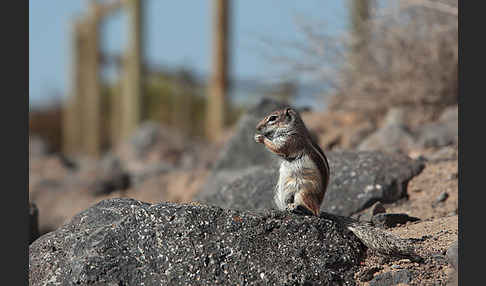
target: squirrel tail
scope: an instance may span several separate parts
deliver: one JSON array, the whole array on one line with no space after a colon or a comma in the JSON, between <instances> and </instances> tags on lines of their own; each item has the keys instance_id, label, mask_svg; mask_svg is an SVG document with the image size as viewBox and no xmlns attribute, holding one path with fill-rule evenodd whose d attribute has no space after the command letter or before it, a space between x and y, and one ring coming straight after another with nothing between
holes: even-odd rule
<instances>
[{"instance_id":1,"label":"squirrel tail","mask_svg":"<svg viewBox=\"0 0 486 286\"><path fill-rule=\"evenodd\" d=\"M424 259L417 254L410 240L401 238L389 232L383 230L374 226L369 222L363 222L347 217L335 215L323 212L321 212L320 217L326 219L331 220L343 226L348 229L362 241L365 246L372 250L384 255L401 258L407 258L415 262L420 262Z\"/></svg>"}]
</instances>

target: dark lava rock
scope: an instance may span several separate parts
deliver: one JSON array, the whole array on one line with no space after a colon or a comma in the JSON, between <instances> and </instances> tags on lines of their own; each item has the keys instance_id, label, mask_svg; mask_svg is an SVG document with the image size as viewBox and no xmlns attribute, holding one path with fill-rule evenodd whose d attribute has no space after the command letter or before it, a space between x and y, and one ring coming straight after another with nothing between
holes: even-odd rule
<instances>
[{"instance_id":1,"label":"dark lava rock","mask_svg":"<svg viewBox=\"0 0 486 286\"><path fill-rule=\"evenodd\" d=\"M112 154L107 154L101 161L98 167L98 174L95 180L91 184L89 188L93 194L98 196L103 195L109 194L115 191L128 189L131 185L131 174L124 170L120 159Z\"/></svg>"},{"instance_id":2,"label":"dark lava rock","mask_svg":"<svg viewBox=\"0 0 486 286\"><path fill-rule=\"evenodd\" d=\"M374 226L386 228L389 228L397 226L399 224L404 224L408 222L413 222L418 221L421 219L415 217L411 217L406 214L394 213L381 213L373 216L371 220Z\"/></svg>"},{"instance_id":3,"label":"dark lava rock","mask_svg":"<svg viewBox=\"0 0 486 286\"><path fill-rule=\"evenodd\" d=\"M371 215L375 215L381 213L386 213L386 210L382 203L378 202L377 201L370 209L370 213Z\"/></svg>"},{"instance_id":4,"label":"dark lava rock","mask_svg":"<svg viewBox=\"0 0 486 286\"><path fill-rule=\"evenodd\" d=\"M97 196L109 194L115 191L121 190L125 190L129 188L131 184L130 181L130 175L125 172L114 172L107 174L102 177L97 179L91 184L90 189L94 195L98 195Z\"/></svg>"},{"instance_id":5,"label":"dark lava rock","mask_svg":"<svg viewBox=\"0 0 486 286\"><path fill-rule=\"evenodd\" d=\"M448 249L446 253L448 260L455 269L458 270L458 241L456 240Z\"/></svg>"},{"instance_id":6,"label":"dark lava rock","mask_svg":"<svg viewBox=\"0 0 486 286\"><path fill-rule=\"evenodd\" d=\"M198 198L203 198L201 201L224 208L244 210L271 209L275 207L273 203L273 193L278 180L278 171L277 167L273 168L269 168L262 166L256 166L236 171L233 175L229 172L222 172L226 177L221 176L218 178L227 179L230 183L221 186L218 192L214 192L207 196L198 195Z\"/></svg>"},{"instance_id":7,"label":"dark lava rock","mask_svg":"<svg viewBox=\"0 0 486 286\"><path fill-rule=\"evenodd\" d=\"M38 216L39 214L37 206L33 203L29 203L29 245L39 237L39 227L38 220L39 220Z\"/></svg>"},{"instance_id":8,"label":"dark lava rock","mask_svg":"<svg viewBox=\"0 0 486 286\"><path fill-rule=\"evenodd\" d=\"M408 156L400 154L388 154L377 151L363 151L357 152L344 151L340 152L326 152L331 169L331 175L330 184L327 191L322 205L321 210L339 215L348 216L372 206L375 202L390 203L404 197L406 194L408 182L422 171L424 167L424 163L419 161L410 159Z\"/></svg>"},{"instance_id":9,"label":"dark lava rock","mask_svg":"<svg viewBox=\"0 0 486 286\"><path fill-rule=\"evenodd\" d=\"M406 284L410 283L412 279L412 273L408 270L404 269L402 270L387 272L380 274L374 277L374 279L369 282L369 286L383 286L396 285L401 283Z\"/></svg>"},{"instance_id":10,"label":"dark lava rock","mask_svg":"<svg viewBox=\"0 0 486 286\"><path fill-rule=\"evenodd\" d=\"M413 160L404 155L396 154L387 154L375 151L348 152L326 152L331 168L331 180L321 210L335 214L349 216L366 208L378 201L385 203L390 203L403 197L406 193L408 181L416 175L420 173L424 166L421 162ZM217 171L208 182L205 189L197 195L196 199L211 204L227 208L248 209L274 208L273 195L278 176L278 164L274 166L259 166L228 171ZM207 186L216 188L216 191L207 192Z\"/></svg>"},{"instance_id":11,"label":"dark lava rock","mask_svg":"<svg viewBox=\"0 0 486 286\"><path fill-rule=\"evenodd\" d=\"M214 167L215 171L231 169L241 169L257 165L273 166L273 163L278 160L274 155L267 151L262 145L255 142L254 139L254 135L256 131L256 124L271 112L289 106L285 104L271 99L265 98L259 104L248 111L238 122L234 136L228 141L222 151L219 159Z\"/></svg>"},{"instance_id":12,"label":"dark lava rock","mask_svg":"<svg viewBox=\"0 0 486 286\"><path fill-rule=\"evenodd\" d=\"M375 215L381 213L386 213L386 209L385 208L381 202L377 202L374 204L369 208L360 212L361 213L354 214L352 217L361 221L371 221L371 218Z\"/></svg>"},{"instance_id":13,"label":"dark lava rock","mask_svg":"<svg viewBox=\"0 0 486 286\"><path fill-rule=\"evenodd\" d=\"M75 216L70 223L37 239L29 248L29 285L59 284L64 285L82 284L111 285L276 285L356 285L353 276L365 254L365 248L354 235L326 219L274 211L253 212L228 210L199 204L186 204L164 203L153 205L130 199L112 199L103 201Z\"/></svg>"},{"instance_id":14,"label":"dark lava rock","mask_svg":"<svg viewBox=\"0 0 486 286\"><path fill-rule=\"evenodd\" d=\"M198 199L204 201L206 197L219 192L223 186L231 182L243 173L248 173L241 170L251 167L258 166L264 166L270 169L278 168L279 164L278 158L269 152L262 146L254 141L254 136L257 123L269 113L275 110L289 106L285 104L265 97L260 103L252 108L238 121L235 133L225 145L212 169L212 171Z\"/></svg>"}]
</instances>

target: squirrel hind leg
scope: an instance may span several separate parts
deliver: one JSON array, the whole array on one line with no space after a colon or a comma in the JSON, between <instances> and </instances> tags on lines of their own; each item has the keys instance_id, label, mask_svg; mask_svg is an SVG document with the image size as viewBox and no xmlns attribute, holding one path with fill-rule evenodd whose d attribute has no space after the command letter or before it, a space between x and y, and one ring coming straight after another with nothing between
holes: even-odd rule
<instances>
[{"instance_id":1,"label":"squirrel hind leg","mask_svg":"<svg viewBox=\"0 0 486 286\"><path fill-rule=\"evenodd\" d=\"M315 213L304 206L300 205L297 205L291 209L292 212L296 214L303 215L314 216L315 214Z\"/></svg>"},{"instance_id":2,"label":"squirrel hind leg","mask_svg":"<svg viewBox=\"0 0 486 286\"><path fill-rule=\"evenodd\" d=\"M294 204L295 206L293 211L296 212L304 213L310 215L319 216L319 204L316 203L310 195L305 193L306 192L300 192L295 195L294 200Z\"/></svg>"}]
</instances>

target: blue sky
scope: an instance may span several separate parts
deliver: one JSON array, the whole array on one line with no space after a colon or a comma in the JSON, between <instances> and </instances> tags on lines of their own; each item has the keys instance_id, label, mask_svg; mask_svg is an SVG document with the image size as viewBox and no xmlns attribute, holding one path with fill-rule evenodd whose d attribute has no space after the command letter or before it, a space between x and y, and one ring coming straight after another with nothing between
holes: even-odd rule
<instances>
[{"instance_id":1,"label":"blue sky","mask_svg":"<svg viewBox=\"0 0 486 286\"><path fill-rule=\"evenodd\" d=\"M326 23L323 27L327 32L336 33L345 29L347 23L347 1L339 0L308 0L304 1L286 0L272 1L241 0L232 2L232 57L231 74L233 78L256 78L265 80L276 68L264 58L259 40L261 38L290 41L299 39L295 20L297 16ZM174 68L183 66L204 74L210 70L211 56L211 0L189 1L176 1L146 0L146 17L146 58L148 62ZM72 19L86 10L88 0L29 0L29 93L31 105L47 101L56 92L64 94L68 91L70 66L70 32ZM124 33L126 22L124 13L116 13L106 22L102 37L103 50L109 52L122 52L126 38Z\"/></svg>"}]
</instances>

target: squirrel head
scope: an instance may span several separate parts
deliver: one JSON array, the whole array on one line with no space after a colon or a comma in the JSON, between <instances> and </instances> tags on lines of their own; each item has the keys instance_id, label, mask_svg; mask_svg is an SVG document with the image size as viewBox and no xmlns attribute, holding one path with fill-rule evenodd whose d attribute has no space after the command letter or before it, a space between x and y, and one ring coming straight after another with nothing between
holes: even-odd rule
<instances>
[{"instance_id":1,"label":"squirrel head","mask_svg":"<svg viewBox=\"0 0 486 286\"><path fill-rule=\"evenodd\" d=\"M303 123L297 111L292 108L288 107L283 109L277 110L271 113L259 122L256 127L257 132L263 135L271 140L278 137L291 134L299 128Z\"/></svg>"}]
</instances>

